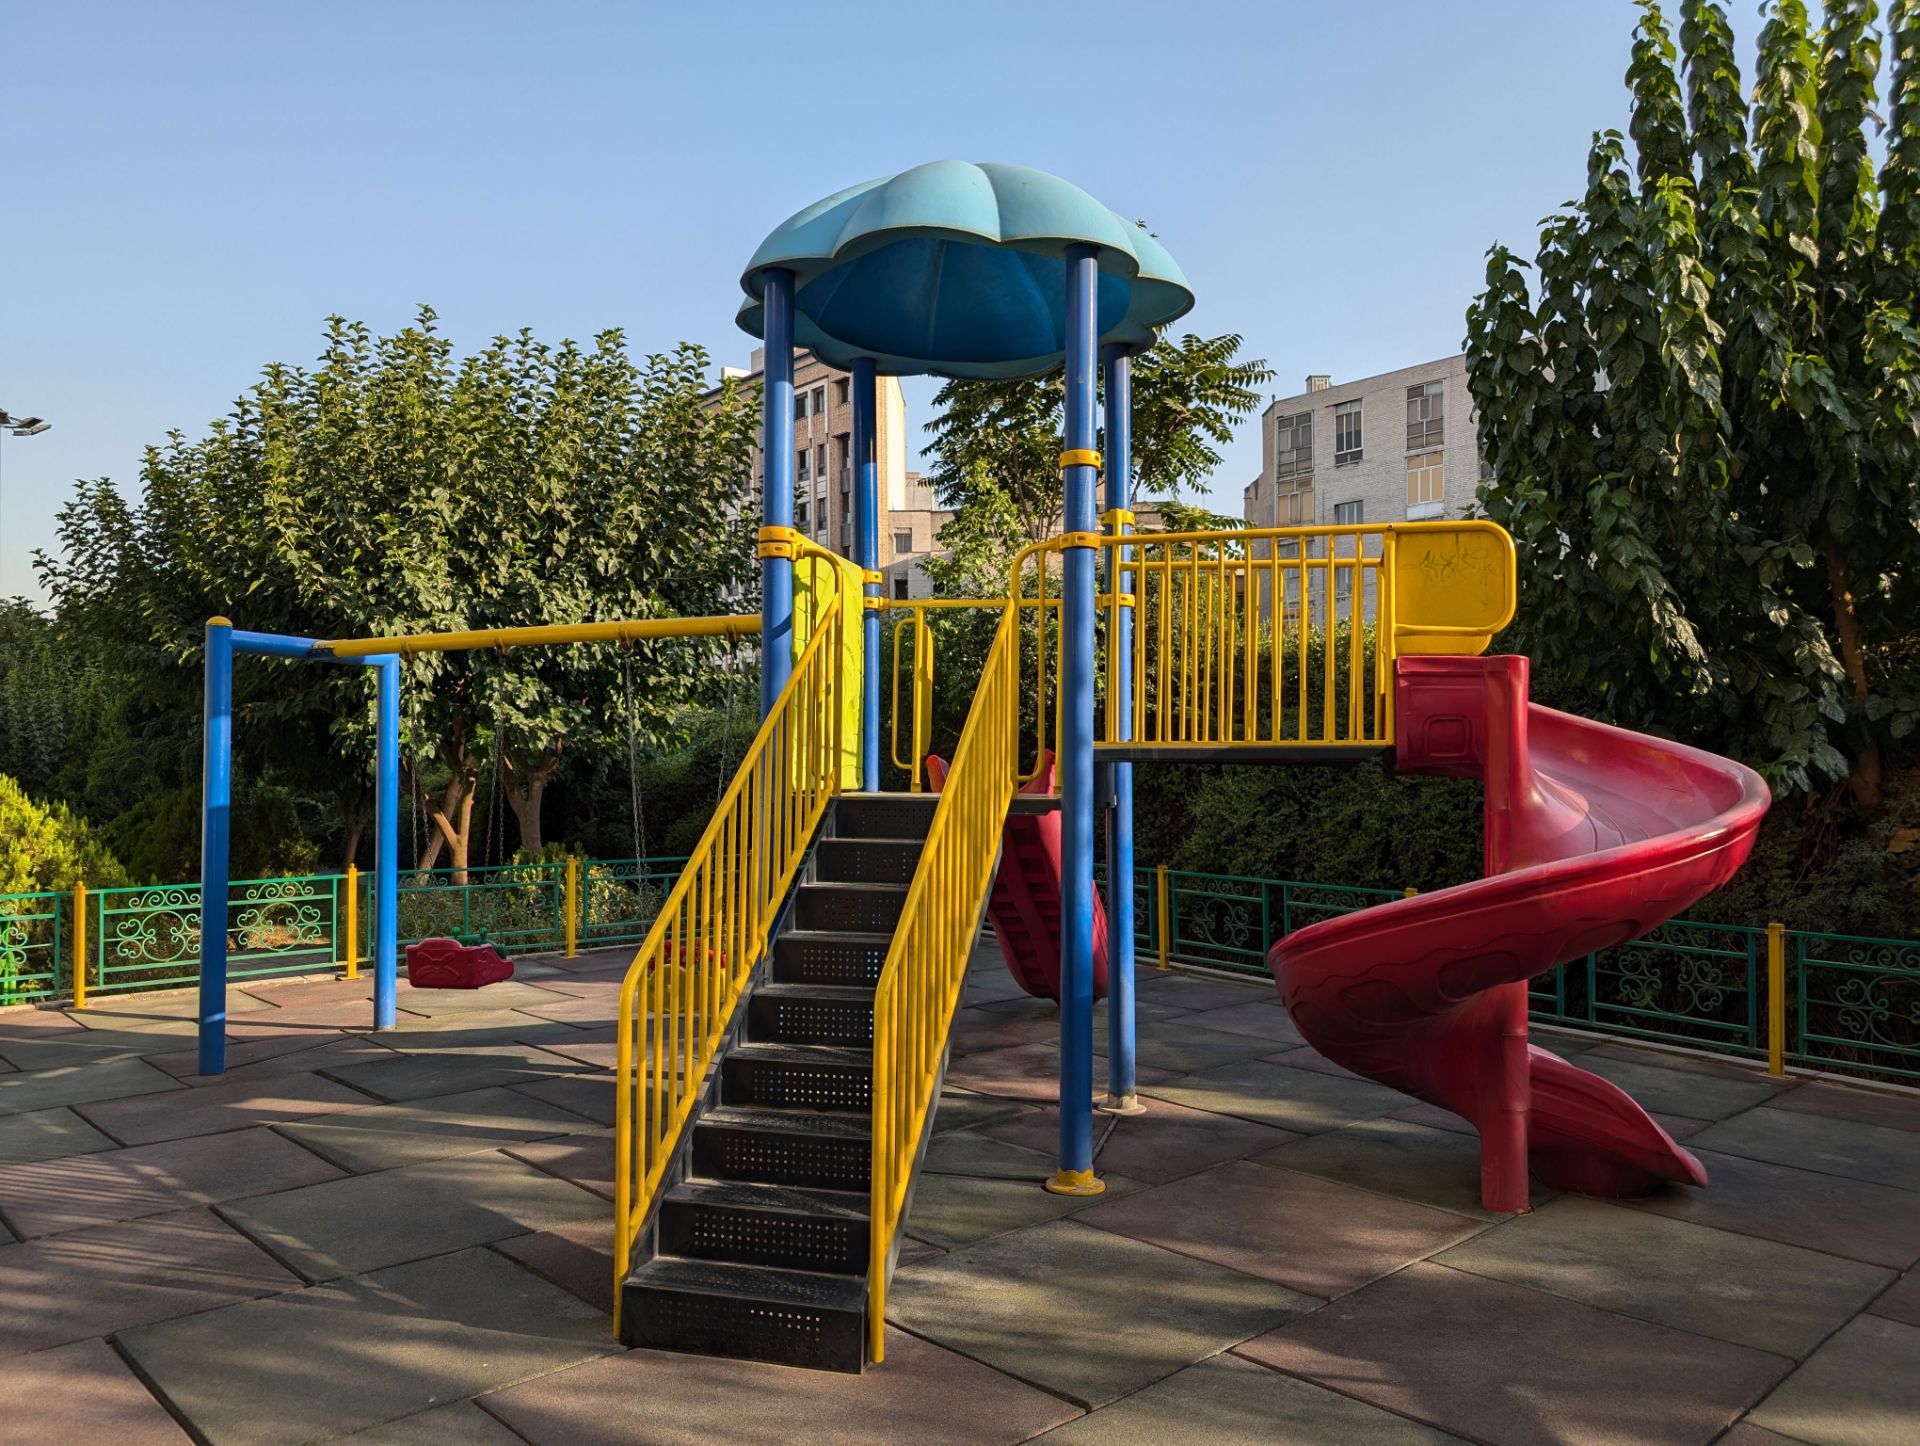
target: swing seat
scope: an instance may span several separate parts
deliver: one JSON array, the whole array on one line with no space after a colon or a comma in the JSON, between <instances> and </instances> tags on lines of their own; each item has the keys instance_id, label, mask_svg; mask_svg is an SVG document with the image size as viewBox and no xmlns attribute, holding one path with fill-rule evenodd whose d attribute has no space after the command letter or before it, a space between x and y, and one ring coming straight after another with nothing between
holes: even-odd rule
<instances>
[{"instance_id":1,"label":"swing seat","mask_svg":"<svg viewBox=\"0 0 1920 1446\"><path fill-rule=\"evenodd\" d=\"M438 937L409 944L405 951L408 983L416 989L474 989L513 978L513 963L502 956L491 943L464 944L454 938Z\"/></svg>"}]
</instances>

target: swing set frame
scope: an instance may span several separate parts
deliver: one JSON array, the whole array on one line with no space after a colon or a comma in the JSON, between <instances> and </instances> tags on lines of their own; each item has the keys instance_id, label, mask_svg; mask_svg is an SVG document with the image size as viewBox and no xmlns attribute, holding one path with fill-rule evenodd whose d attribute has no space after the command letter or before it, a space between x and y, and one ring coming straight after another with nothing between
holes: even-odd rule
<instances>
[{"instance_id":1,"label":"swing set frame","mask_svg":"<svg viewBox=\"0 0 1920 1446\"><path fill-rule=\"evenodd\" d=\"M374 1028L389 1029L395 1025L397 980L400 663L416 654L600 642L629 643L645 639L684 637L757 637L762 629L759 615L608 621L333 640L240 630L227 617L212 617L206 625L203 743L202 860L200 886L200 959L197 1070L201 1076L219 1076L225 1069L234 662L237 655L370 667L377 672L375 867L372 875L374 935Z\"/></svg>"}]
</instances>

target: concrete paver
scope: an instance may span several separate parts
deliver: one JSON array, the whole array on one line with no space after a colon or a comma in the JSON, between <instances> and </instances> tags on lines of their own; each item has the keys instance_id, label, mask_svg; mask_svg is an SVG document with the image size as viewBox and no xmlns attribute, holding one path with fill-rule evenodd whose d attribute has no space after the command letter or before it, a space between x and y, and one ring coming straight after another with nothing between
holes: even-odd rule
<instances>
[{"instance_id":1,"label":"concrete paver","mask_svg":"<svg viewBox=\"0 0 1920 1446\"><path fill-rule=\"evenodd\" d=\"M311 1153L263 1128L224 1136L199 1137L0 1168L0 1209L20 1239L118 1222L251 1195L269 1193L337 1178L343 1173Z\"/></svg>"},{"instance_id":2,"label":"concrete paver","mask_svg":"<svg viewBox=\"0 0 1920 1446\"><path fill-rule=\"evenodd\" d=\"M1698 1148L1795 1166L1920 1192L1920 1141L1913 1132L1879 1125L1781 1109L1757 1109L1717 1124L1694 1138Z\"/></svg>"},{"instance_id":3,"label":"concrete paver","mask_svg":"<svg viewBox=\"0 0 1920 1446\"><path fill-rule=\"evenodd\" d=\"M303 1442L352 1432L536 1376L613 1350L605 1315L491 1251L466 1250L269 1299L125 1332L120 1343L134 1362L214 1446L236 1443Z\"/></svg>"},{"instance_id":4,"label":"concrete paver","mask_svg":"<svg viewBox=\"0 0 1920 1446\"><path fill-rule=\"evenodd\" d=\"M1886 1269L1578 1197L1565 1197L1436 1257L1437 1263L1576 1299L1623 1314L1786 1355L1803 1357L1875 1297L1892 1278Z\"/></svg>"},{"instance_id":5,"label":"concrete paver","mask_svg":"<svg viewBox=\"0 0 1920 1446\"><path fill-rule=\"evenodd\" d=\"M1422 1262L1238 1348L1238 1354L1459 1435L1493 1441L1696 1443L1708 1442L1792 1367L1781 1357L1634 1320L1532 1290Z\"/></svg>"},{"instance_id":6,"label":"concrete paver","mask_svg":"<svg viewBox=\"0 0 1920 1446\"><path fill-rule=\"evenodd\" d=\"M93 1338L0 1363L0 1436L18 1443L110 1443L114 1446L189 1446L190 1438L105 1341Z\"/></svg>"},{"instance_id":7,"label":"concrete paver","mask_svg":"<svg viewBox=\"0 0 1920 1446\"><path fill-rule=\"evenodd\" d=\"M1141 1083L1141 1093L1177 1104L1301 1133L1331 1130L1402 1107L1407 1097L1376 1083L1286 1067L1258 1059L1250 1059L1161 1084Z\"/></svg>"},{"instance_id":8,"label":"concrete paver","mask_svg":"<svg viewBox=\"0 0 1920 1446\"><path fill-rule=\"evenodd\" d=\"M1750 1414L1752 1424L1819 1446L1867 1446L1920 1440L1920 1327L1864 1315L1842 1328Z\"/></svg>"},{"instance_id":9,"label":"concrete paver","mask_svg":"<svg viewBox=\"0 0 1920 1446\"><path fill-rule=\"evenodd\" d=\"M277 1131L351 1172L368 1173L592 1128L589 1122L571 1112L502 1087L492 1088L381 1106L365 1100L359 1107L277 1125Z\"/></svg>"},{"instance_id":10,"label":"concrete paver","mask_svg":"<svg viewBox=\"0 0 1920 1446\"><path fill-rule=\"evenodd\" d=\"M306 1116L325 1114L370 1102L367 1096L327 1077L311 1073L292 1073L266 1079L238 1078L190 1090L162 1074L171 1093L143 1093L136 1096L79 1104L78 1111L94 1125L124 1143L134 1145L230 1131Z\"/></svg>"},{"instance_id":11,"label":"concrete paver","mask_svg":"<svg viewBox=\"0 0 1920 1446\"><path fill-rule=\"evenodd\" d=\"M1324 1300L1343 1295L1475 1234L1482 1226L1461 1216L1248 1161L1232 1161L1131 1197L1098 1204L1077 1216L1084 1223L1279 1283Z\"/></svg>"},{"instance_id":12,"label":"concrete paver","mask_svg":"<svg viewBox=\"0 0 1920 1446\"><path fill-rule=\"evenodd\" d=\"M0 1115L0 1164L64 1158L93 1151L115 1148L117 1142L95 1129L70 1108L58 1107L9 1115Z\"/></svg>"},{"instance_id":13,"label":"concrete paver","mask_svg":"<svg viewBox=\"0 0 1920 1446\"><path fill-rule=\"evenodd\" d=\"M137 1057L121 1057L100 1062L72 1064L40 1070L23 1070L0 1077L0 1116L23 1113L184 1089L176 1080Z\"/></svg>"},{"instance_id":14,"label":"concrete paver","mask_svg":"<svg viewBox=\"0 0 1920 1446\"><path fill-rule=\"evenodd\" d=\"M1151 1096L1140 1099L1145 1114L1113 1118L1111 1132L1099 1135L1096 1167L1151 1184L1165 1183L1229 1159L1238 1158L1300 1138L1289 1132L1244 1120L1190 1109ZM982 1127L982 1134L1044 1152L1056 1150L1059 1136L1058 1107L1050 1107ZM1100 1129L1104 1129L1104 1117L1095 1117Z\"/></svg>"},{"instance_id":15,"label":"concrete paver","mask_svg":"<svg viewBox=\"0 0 1920 1446\"><path fill-rule=\"evenodd\" d=\"M1090 1407L1104 1404L1312 1309L1319 1302L1283 1287L1069 1220L1059 1220L899 1268L892 1286L888 1317L910 1331Z\"/></svg>"}]
</instances>

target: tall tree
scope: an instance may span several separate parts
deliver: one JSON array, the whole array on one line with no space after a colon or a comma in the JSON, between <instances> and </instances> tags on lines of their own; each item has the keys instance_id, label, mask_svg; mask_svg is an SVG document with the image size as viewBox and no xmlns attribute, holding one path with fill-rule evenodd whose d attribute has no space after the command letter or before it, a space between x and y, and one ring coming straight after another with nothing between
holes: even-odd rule
<instances>
[{"instance_id":1,"label":"tall tree","mask_svg":"<svg viewBox=\"0 0 1920 1446\"><path fill-rule=\"evenodd\" d=\"M1895 0L1889 8L1891 123L1886 156L1876 174L1866 136L1883 76L1883 34L1873 0L1831 0L1817 29L1800 0L1768 5L1751 101L1744 98L1726 13L1713 0L1684 0L1677 49L1659 4L1642 0L1628 71L1634 166L1617 132L1593 137L1585 194L1543 224L1533 273L1502 245L1490 250L1486 288L1467 313L1469 380L1492 477L1480 494L1487 513L1513 531L1522 561L1518 641L1554 678L1607 716L1705 741L1748 757L1787 788L1844 776L1862 804L1879 801L1883 752L1920 723L1920 613L1913 568L1920 551L1920 335L1913 326L1920 244L1920 0Z\"/></svg>"}]
</instances>

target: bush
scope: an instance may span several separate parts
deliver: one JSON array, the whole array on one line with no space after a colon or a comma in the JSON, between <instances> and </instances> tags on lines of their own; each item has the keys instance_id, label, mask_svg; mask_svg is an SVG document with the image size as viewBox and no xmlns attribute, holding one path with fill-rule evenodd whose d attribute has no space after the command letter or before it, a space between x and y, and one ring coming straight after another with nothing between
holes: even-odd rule
<instances>
[{"instance_id":1,"label":"bush","mask_svg":"<svg viewBox=\"0 0 1920 1446\"><path fill-rule=\"evenodd\" d=\"M0 894L69 890L81 881L95 887L110 887L126 882L124 870L108 848L94 836L87 824L62 804L41 805L33 802L12 778L0 774Z\"/></svg>"}]
</instances>

